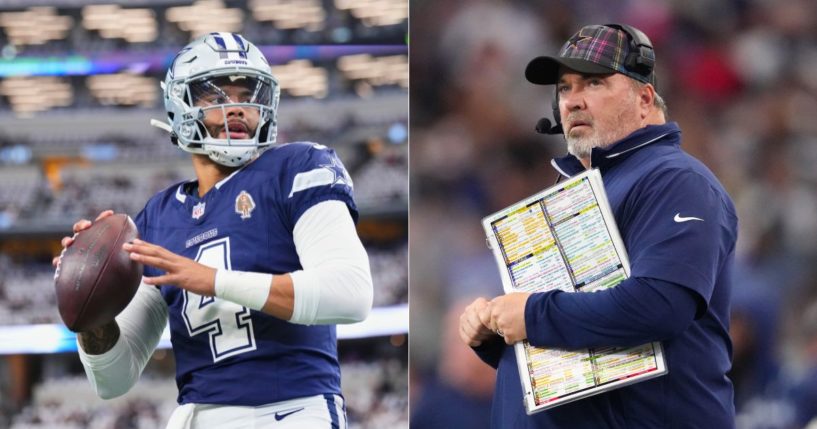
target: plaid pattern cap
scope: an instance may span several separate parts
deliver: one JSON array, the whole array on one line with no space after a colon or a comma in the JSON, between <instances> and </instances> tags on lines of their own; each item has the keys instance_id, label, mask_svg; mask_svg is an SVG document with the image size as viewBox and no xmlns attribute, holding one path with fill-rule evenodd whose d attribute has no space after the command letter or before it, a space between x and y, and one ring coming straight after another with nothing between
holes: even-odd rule
<instances>
[{"instance_id":1,"label":"plaid pattern cap","mask_svg":"<svg viewBox=\"0 0 817 429\"><path fill-rule=\"evenodd\" d=\"M654 72L647 76L639 74L626 68L625 62L632 49L628 35L623 31L612 27L601 25L589 25L582 28L565 43L556 57L542 56L533 59L526 67L525 74L527 80L535 84L548 85L557 83L559 76L559 70L560 66L582 73L591 74L601 74L620 73L645 83L655 83ZM654 57L654 52L650 49L648 53Z\"/></svg>"}]
</instances>

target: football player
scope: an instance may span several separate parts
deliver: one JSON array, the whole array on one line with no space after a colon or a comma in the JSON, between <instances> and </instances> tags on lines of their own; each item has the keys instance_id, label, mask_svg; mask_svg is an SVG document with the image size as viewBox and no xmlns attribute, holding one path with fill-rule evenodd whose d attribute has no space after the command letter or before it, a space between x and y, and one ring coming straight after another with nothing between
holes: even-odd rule
<instances>
[{"instance_id":1,"label":"football player","mask_svg":"<svg viewBox=\"0 0 817 429\"><path fill-rule=\"evenodd\" d=\"M333 150L316 143L276 144L279 85L260 49L236 33L211 33L185 46L174 59L162 85L168 122L155 124L169 131L174 144L190 154L197 179L176 184L152 197L135 219L141 238L123 246L131 258L144 264L144 278L134 299L115 321L94 330L78 333L79 355L90 382L101 397L110 398L125 394L136 382L169 322L176 367L179 405L168 422L168 428L346 428L345 408L341 390L335 324L363 321L372 307L372 284L368 258L354 227L358 212L352 195L353 182ZM90 226L91 222L83 219L74 225L75 233ZM62 245L69 246L73 238L65 237Z\"/></svg>"}]
</instances>

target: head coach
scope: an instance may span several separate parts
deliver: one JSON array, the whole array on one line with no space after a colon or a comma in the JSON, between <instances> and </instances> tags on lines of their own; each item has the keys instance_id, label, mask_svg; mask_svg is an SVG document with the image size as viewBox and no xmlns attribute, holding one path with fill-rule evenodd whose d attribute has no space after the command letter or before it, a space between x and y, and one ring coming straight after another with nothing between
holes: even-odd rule
<instances>
[{"instance_id":1,"label":"head coach","mask_svg":"<svg viewBox=\"0 0 817 429\"><path fill-rule=\"evenodd\" d=\"M730 370L729 303L738 220L731 199L710 169L681 149L681 131L677 123L666 121L666 106L656 91L655 54L647 36L631 26L611 24L584 26L566 42L557 56L536 57L526 66L525 77L536 85L556 85L555 124L543 119L537 127L540 132L563 133L569 154L551 163L566 178L590 168L599 168L618 227L631 260L631 277L614 288L594 293L513 293L490 299L478 297L461 315L460 336L481 358L498 371L492 413L492 428L653 428L734 428L733 386L726 374ZM525 339L535 346L568 349L611 346L631 346L662 340L668 369L666 375L573 402L529 416L525 414L516 360L511 344Z\"/></svg>"}]
</instances>

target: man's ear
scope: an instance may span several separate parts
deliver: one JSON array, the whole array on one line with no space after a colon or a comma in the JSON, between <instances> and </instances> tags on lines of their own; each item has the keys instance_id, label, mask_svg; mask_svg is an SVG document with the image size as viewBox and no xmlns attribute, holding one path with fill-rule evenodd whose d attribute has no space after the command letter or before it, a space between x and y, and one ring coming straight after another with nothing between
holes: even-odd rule
<instances>
[{"instance_id":1,"label":"man's ear","mask_svg":"<svg viewBox=\"0 0 817 429\"><path fill-rule=\"evenodd\" d=\"M653 85L648 83L644 85L639 86L639 107L641 111L641 116L645 117L648 115L654 104L656 95L655 89Z\"/></svg>"}]
</instances>

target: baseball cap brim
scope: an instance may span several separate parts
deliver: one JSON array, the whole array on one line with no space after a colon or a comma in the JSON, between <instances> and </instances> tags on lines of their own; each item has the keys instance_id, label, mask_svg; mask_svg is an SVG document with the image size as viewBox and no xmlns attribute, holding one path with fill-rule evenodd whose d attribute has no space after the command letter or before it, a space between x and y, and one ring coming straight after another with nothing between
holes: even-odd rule
<instances>
[{"instance_id":1,"label":"baseball cap brim","mask_svg":"<svg viewBox=\"0 0 817 429\"><path fill-rule=\"evenodd\" d=\"M532 83L542 85L549 85L558 83L560 66L582 73L589 74L607 74L616 73L617 71L590 61L578 58L565 58L559 57L539 56L530 61L526 68L525 73L526 79Z\"/></svg>"}]
</instances>

